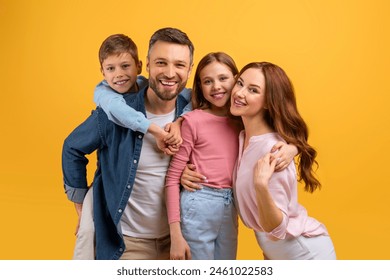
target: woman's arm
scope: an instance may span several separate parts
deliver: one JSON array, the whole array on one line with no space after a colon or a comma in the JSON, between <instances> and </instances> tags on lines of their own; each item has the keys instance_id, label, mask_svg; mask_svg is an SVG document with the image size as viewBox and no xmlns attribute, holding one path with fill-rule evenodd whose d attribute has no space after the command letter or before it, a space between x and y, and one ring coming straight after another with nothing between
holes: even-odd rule
<instances>
[{"instance_id":1,"label":"woman's arm","mask_svg":"<svg viewBox=\"0 0 390 280\"><path fill-rule=\"evenodd\" d=\"M271 232L281 224L283 220L283 216L282 212L276 205L273 199L269 190L269 182L271 177L274 172L276 164L276 160L271 160L271 154L269 153L258 161L255 167L254 174L254 184L256 192L256 199L258 208L259 220L261 227L267 232Z\"/></svg>"}]
</instances>

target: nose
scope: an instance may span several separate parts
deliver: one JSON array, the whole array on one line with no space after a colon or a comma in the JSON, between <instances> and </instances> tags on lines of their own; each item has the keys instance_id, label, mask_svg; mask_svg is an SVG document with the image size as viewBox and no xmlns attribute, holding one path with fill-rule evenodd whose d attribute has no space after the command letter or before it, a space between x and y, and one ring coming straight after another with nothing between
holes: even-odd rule
<instances>
[{"instance_id":1,"label":"nose","mask_svg":"<svg viewBox=\"0 0 390 280\"><path fill-rule=\"evenodd\" d=\"M239 88L236 87L236 90L234 91L234 95L240 98L243 98L245 96L245 92L243 87Z\"/></svg>"},{"instance_id":2,"label":"nose","mask_svg":"<svg viewBox=\"0 0 390 280\"><path fill-rule=\"evenodd\" d=\"M116 71L115 76L117 78L119 78L123 76L122 69L121 71L120 69Z\"/></svg>"},{"instance_id":3,"label":"nose","mask_svg":"<svg viewBox=\"0 0 390 280\"><path fill-rule=\"evenodd\" d=\"M213 84L213 89L215 90L219 90L221 87L221 83L219 81L215 81Z\"/></svg>"},{"instance_id":4,"label":"nose","mask_svg":"<svg viewBox=\"0 0 390 280\"><path fill-rule=\"evenodd\" d=\"M167 65L166 70L165 68L165 73L163 74L165 74L167 78L174 78L175 76L175 67L172 65Z\"/></svg>"}]
</instances>

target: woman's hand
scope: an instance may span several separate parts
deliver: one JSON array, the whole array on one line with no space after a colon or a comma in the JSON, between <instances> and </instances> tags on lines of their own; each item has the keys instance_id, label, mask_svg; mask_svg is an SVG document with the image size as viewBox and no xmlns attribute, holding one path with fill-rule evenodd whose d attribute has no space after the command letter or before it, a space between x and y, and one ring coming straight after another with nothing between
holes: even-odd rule
<instances>
[{"instance_id":1,"label":"woman's hand","mask_svg":"<svg viewBox=\"0 0 390 280\"><path fill-rule=\"evenodd\" d=\"M276 164L277 159L272 159L271 153L267 153L263 158L259 159L256 165L255 164L254 177L254 182L255 188L263 188L268 187L268 184L271 177L275 170Z\"/></svg>"},{"instance_id":2,"label":"woman's hand","mask_svg":"<svg viewBox=\"0 0 390 280\"><path fill-rule=\"evenodd\" d=\"M183 186L185 190L193 192L202 188L199 184L200 183L205 182L203 183L207 183L207 178L201 174L196 172L196 166L193 164L187 164L187 165L183 171L180 182L182 186Z\"/></svg>"}]
</instances>

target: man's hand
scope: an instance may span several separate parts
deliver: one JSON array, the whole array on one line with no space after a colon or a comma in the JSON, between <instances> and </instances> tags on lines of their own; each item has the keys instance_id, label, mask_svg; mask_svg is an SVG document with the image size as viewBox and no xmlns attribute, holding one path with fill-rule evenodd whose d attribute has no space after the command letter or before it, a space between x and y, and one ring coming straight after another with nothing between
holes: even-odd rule
<instances>
[{"instance_id":1,"label":"man's hand","mask_svg":"<svg viewBox=\"0 0 390 280\"><path fill-rule=\"evenodd\" d=\"M78 216L78 220L75 231L75 235L77 235L80 225L81 216L82 212L82 206L83 204L78 203L74 203L76 211Z\"/></svg>"}]
</instances>

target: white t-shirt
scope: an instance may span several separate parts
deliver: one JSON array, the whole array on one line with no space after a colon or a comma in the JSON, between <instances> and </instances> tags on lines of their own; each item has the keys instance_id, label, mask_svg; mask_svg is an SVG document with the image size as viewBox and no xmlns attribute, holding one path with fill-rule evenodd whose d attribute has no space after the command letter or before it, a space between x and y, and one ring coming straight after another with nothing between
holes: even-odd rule
<instances>
[{"instance_id":1,"label":"white t-shirt","mask_svg":"<svg viewBox=\"0 0 390 280\"><path fill-rule=\"evenodd\" d=\"M142 238L158 238L163 237L169 234L169 227L167 218L167 214L165 202L165 178L170 162L171 156L166 155L158 149L155 139L150 133L146 133L144 137L141 153L133 189L126 208L121 219L122 233L128 236ZM155 115L148 112L146 114L148 119L152 122L163 128L168 123L174 121L175 109L167 115Z\"/></svg>"}]
</instances>

